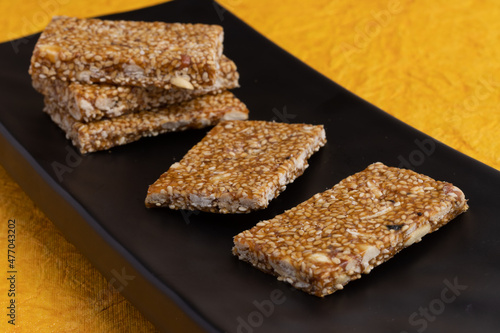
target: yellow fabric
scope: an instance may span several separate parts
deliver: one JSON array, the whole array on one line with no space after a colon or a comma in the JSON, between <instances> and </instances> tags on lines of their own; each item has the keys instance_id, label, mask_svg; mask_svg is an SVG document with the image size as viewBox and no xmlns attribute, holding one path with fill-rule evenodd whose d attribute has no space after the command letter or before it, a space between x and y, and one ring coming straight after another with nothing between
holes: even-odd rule
<instances>
[{"instance_id":1,"label":"yellow fabric","mask_svg":"<svg viewBox=\"0 0 500 333\"><path fill-rule=\"evenodd\" d=\"M500 170L500 113L497 108L500 103L500 8L495 0L471 1L422 0L318 1L220 0L223 5L273 41L339 84L405 122L460 151ZM18 270L16 285L17 313L16 332L151 332L153 328L136 309L110 288L103 278L60 233L0 167L0 250L6 258L8 219L16 219L16 263ZM0 42L39 31L46 25L52 15L93 16L137 8L157 3L151 0L36 0L12 1L2 0L0 4ZM13 331L6 318L8 280L2 277L0 284L0 331ZM4 275L7 269L5 258L1 265Z\"/></svg>"}]
</instances>

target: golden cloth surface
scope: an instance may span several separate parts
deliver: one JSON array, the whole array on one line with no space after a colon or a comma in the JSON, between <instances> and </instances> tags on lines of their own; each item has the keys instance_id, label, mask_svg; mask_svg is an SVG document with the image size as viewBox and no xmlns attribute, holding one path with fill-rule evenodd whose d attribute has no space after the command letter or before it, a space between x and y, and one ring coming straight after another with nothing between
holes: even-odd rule
<instances>
[{"instance_id":1,"label":"golden cloth surface","mask_svg":"<svg viewBox=\"0 0 500 333\"><path fill-rule=\"evenodd\" d=\"M444 143L500 171L500 62L500 8L495 0L471 1L422 0L316 1L220 0L220 3L274 42L339 84L399 119ZM16 263L18 271L16 284L17 314L15 327L9 325L2 310L0 332L153 332L154 328L141 313L112 288L96 269L61 234L0 166L0 249L6 252L8 244L8 220L16 220ZM8 1L0 1L0 43L42 30L53 15L89 17L134 9L160 3L152 0L40 0ZM7 308L9 281L2 277L0 284L0 308ZM6 257L1 266L7 271Z\"/></svg>"}]
</instances>

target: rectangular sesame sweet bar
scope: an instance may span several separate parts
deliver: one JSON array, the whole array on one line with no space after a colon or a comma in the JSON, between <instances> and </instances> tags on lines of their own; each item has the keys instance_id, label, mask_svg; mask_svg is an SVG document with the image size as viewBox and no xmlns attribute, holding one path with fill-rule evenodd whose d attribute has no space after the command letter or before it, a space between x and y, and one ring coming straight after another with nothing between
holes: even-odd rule
<instances>
[{"instance_id":1,"label":"rectangular sesame sweet bar","mask_svg":"<svg viewBox=\"0 0 500 333\"><path fill-rule=\"evenodd\" d=\"M119 85L129 85L145 87L152 86L169 89L172 85L187 89L197 89L215 84L220 58L222 54L223 30L220 25L168 23L160 22L117 21L55 16L42 33L34 49L31 60L30 73L33 77L46 78L57 77L65 81L78 81L84 83L107 83Z\"/></svg>"},{"instance_id":2,"label":"rectangular sesame sweet bar","mask_svg":"<svg viewBox=\"0 0 500 333\"><path fill-rule=\"evenodd\" d=\"M323 297L343 288L348 282L360 278L362 273L368 274L371 269L383 263L405 248L420 240L425 235L438 229L460 214L468 209L465 197L461 190L449 183L438 181L410 170L388 167L381 163L374 163L366 169L343 180L331 189L315 195L308 200L272 219L260 222L254 227L239 234L234 237L233 254L263 271L277 276L279 280L288 282L295 287L316 296Z\"/></svg>"},{"instance_id":3,"label":"rectangular sesame sweet bar","mask_svg":"<svg viewBox=\"0 0 500 333\"><path fill-rule=\"evenodd\" d=\"M168 207L172 209L197 210L218 213L245 213L267 207L270 201L277 196L308 167L307 160L316 151L326 143L325 132L322 125L292 124L258 121L223 121L216 126L178 162L173 164L156 182L149 187L145 202L147 207Z\"/></svg>"},{"instance_id":4,"label":"rectangular sesame sweet bar","mask_svg":"<svg viewBox=\"0 0 500 333\"><path fill-rule=\"evenodd\" d=\"M105 117L109 118L116 117L139 110L143 111L186 101L195 97L210 93L215 94L220 93L225 90L238 87L238 74L236 66L233 61L224 56L220 60L220 72L214 85L207 87L191 90L174 87L168 90L152 86L147 88L130 86L119 86L107 84L89 84L77 82L66 82L54 77L48 78L33 77L33 87L42 94L49 97L63 107L77 120L83 122L95 121Z\"/></svg>"},{"instance_id":5,"label":"rectangular sesame sweet bar","mask_svg":"<svg viewBox=\"0 0 500 333\"><path fill-rule=\"evenodd\" d=\"M220 94L200 96L188 101L149 111L141 111L120 116L88 123L84 123L77 121L54 101L46 97L44 111L50 115L53 121L66 132L66 137L72 141L82 154L106 149L138 140L142 137L153 136L164 133L205 127L214 125L224 119L248 119L248 110L245 105L230 92L226 91Z\"/></svg>"}]
</instances>

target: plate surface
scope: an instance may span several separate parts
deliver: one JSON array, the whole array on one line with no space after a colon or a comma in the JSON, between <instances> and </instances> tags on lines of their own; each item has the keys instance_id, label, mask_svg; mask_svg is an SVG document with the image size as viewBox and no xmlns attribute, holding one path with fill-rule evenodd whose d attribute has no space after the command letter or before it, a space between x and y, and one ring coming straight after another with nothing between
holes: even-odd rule
<instances>
[{"instance_id":1,"label":"plate surface","mask_svg":"<svg viewBox=\"0 0 500 333\"><path fill-rule=\"evenodd\" d=\"M224 53L237 63L241 76L241 87L234 92L250 108L250 119L325 124L328 144L310 159L310 168L264 210L245 215L223 215L144 208L146 188L204 136L207 130L173 133L146 139L121 147L84 156L79 155L61 131L42 111L43 97L32 89L28 72L29 60L38 34L0 45L0 162L49 217L116 287L163 331L191 330L243 332L498 332L500 319L497 315L500 302L500 226L496 212L500 173L422 134L354 95L308 67L264 38L215 2L187 0L168 3L144 9L105 17L115 19L178 22L220 23L225 29ZM261 220L271 218L376 161L393 166L408 167L437 179L452 182L463 190L469 200L470 210L440 230L407 249L359 280L350 283L344 290L322 299L297 291L231 256L232 237Z\"/></svg>"}]
</instances>

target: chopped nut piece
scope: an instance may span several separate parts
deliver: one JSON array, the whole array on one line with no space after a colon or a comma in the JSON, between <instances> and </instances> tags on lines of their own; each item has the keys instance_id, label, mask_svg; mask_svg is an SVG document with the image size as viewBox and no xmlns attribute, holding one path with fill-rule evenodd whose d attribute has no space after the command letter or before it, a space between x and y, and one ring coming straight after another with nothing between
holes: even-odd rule
<instances>
[{"instance_id":1,"label":"chopped nut piece","mask_svg":"<svg viewBox=\"0 0 500 333\"><path fill-rule=\"evenodd\" d=\"M315 126L300 124L290 124L259 121L224 121L213 128L206 137L189 151L180 162L175 164L153 184L149 188L146 200L146 207L164 206L174 209L185 209L221 213L247 213L253 210L265 208L272 199L285 189L286 185L302 174L307 167L307 159L326 142L323 126ZM167 195L160 190L172 186L173 193Z\"/></svg>"},{"instance_id":2,"label":"chopped nut piece","mask_svg":"<svg viewBox=\"0 0 500 333\"><path fill-rule=\"evenodd\" d=\"M327 191L317 194L308 200L270 220L260 222L254 227L235 236L234 241L233 254L263 271L278 276L279 280L286 281L295 287L314 295L322 297L341 289L350 281L360 278L362 273L367 274L375 267L388 260L404 248L418 241L425 235L438 229L469 208L462 190L448 183L434 180L427 176L408 170L388 167L381 163L374 163L363 171L348 177ZM411 192L416 195L406 195ZM380 214L372 212L384 212Z\"/></svg>"},{"instance_id":3,"label":"chopped nut piece","mask_svg":"<svg viewBox=\"0 0 500 333\"><path fill-rule=\"evenodd\" d=\"M181 77L175 77L170 80L170 83L176 86L177 87L185 89L192 90L194 89L193 85L186 79Z\"/></svg>"},{"instance_id":4,"label":"chopped nut piece","mask_svg":"<svg viewBox=\"0 0 500 333\"><path fill-rule=\"evenodd\" d=\"M55 64L58 59L58 55L60 51L60 47L59 47L55 45L39 45L39 47L40 53L44 54L47 59L51 62Z\"/></svg>"}]
</instances>

